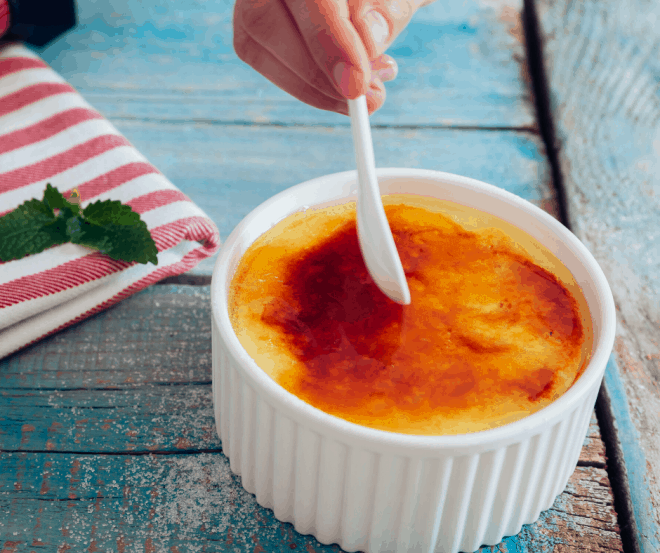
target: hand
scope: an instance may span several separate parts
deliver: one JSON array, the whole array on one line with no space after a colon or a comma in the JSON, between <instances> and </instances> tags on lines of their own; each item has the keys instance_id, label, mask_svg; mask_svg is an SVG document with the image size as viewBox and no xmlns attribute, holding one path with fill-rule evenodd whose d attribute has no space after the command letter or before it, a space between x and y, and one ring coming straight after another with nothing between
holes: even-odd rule
<instances>
[{"instance_id":1,"label":"hand","mask_svg":"<svg viewBox=\"0 0 660 553\"><path fill-rule=\"evenodd\" d=\"M344 114L348 113L347 99L353 99L365 93L370 113L381 107L385 99L384 81L395 79L398 70L396 61L383 53L405 27L417 9L430 2L418 0L237 0L234 13L234 47L240 58L279 87L298 99L315 107Z\"/></svg>"}]
</instances>

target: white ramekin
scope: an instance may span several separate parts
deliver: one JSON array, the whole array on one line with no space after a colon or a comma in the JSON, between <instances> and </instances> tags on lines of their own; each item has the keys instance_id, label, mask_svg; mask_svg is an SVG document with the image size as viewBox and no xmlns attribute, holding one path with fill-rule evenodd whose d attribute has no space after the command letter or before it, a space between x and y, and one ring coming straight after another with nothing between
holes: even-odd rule
<instances>
[{"instance_id":1,"label":"white ramekin","mask_svg":"<svg viewBox=\"0 0 660 553\"><path fill-rule=\"evenodd\" d=\"M299 533L314 535L322 544L337 543L345 550L375 553L474 551L484 544L498 544L505 536L517 534L523 525L534 522L564 488L576 465L614 338L615 312L611 291L598 263L576 237L556 220L530 203L496 187L468 178L434 171L405 169L382 169L377 172L382 194L409 193L446 199L496 215L530 234L562 260L583 290L593 322L594 342L590 364L575 384L557 400L540 411L511 424L472 434L432 437L397 434L363 427L324 413L284 390L260 369L239 343L228 317L227 294L231 279L242 255L259 236L288 215L309 207L337 204L355 199L356 172L344 172L315 179L285 190L257 207L238 225L223 246L214 269L212 285L213 391L216 425L232 470L241 477L244 488L255 495L260 505L272 509L279 520L292 523Z\"/></svg>"}]
</instances>

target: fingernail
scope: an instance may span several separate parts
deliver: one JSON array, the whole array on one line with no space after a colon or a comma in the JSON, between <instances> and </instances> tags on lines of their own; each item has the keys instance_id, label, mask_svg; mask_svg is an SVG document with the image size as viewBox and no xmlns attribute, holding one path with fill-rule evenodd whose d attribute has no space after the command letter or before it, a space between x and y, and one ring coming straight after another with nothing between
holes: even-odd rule
<instances>
[{"instance_id":1,"label":"fingernail","mask_svg":"<svg viewBox=\"0 0 660 553\"><path fill-rule=\"evenodd\" d=\"M398 74L398 64L393 58L389 58L382 66L378 67L375 71L376 75L380 78L381 81L386 82L394 80Z\"/></svg>"},{"instance_id":2,"label":"fingernail","mask_svg":"<svg viewBox=\"0 0 660 553\"><path fill-rule=\"evenodd\" d=\"M370 87L366 95L367 105L370 114L374 112L384 103L386 94L384 89L381 84L381 88L376 88Z\"/></svg>"},{"instance_id":3,"label":"fingernail","mask_svg":"<svg viewBox=\"0 0 660 553\"><path fill-rule=\"evenodd\" d=\"M333 69L333 76L336 84L342 94L347 98L354 99L360 95L359 78L358 72L350 65L344 62L338 62Z\"/></svg>"},{"instance_id":4,"label":"fingernail","mask_svg":"<svg viewBox=\"0 0 660 553\"><path fill-rule=\"evenodd\" d=\"M389 25L382 14L375 10L371 10L365 15L365 19L370 29L374 41L377 45L382 46L386 44L390 34Z\"/></svg>"}]
</instances>

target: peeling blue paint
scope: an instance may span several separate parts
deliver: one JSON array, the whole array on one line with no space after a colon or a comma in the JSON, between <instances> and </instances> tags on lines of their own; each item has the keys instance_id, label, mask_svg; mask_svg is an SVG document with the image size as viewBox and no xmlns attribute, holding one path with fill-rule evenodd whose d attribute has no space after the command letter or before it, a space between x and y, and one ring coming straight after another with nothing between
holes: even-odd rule
<instances>
[{"instance_id":1,"label":"peeling blue paint","mask_svg":"<svg viewBox=\"0 0 660 553\"><path fill-rule=\"evenodd\" d=\"M605 383L607 391L610 396L617 436L623 451L625 467L630 489L636 523L636 533L643 553L655 553L660 551L660 532L657 521L657 515L654 511L646 480L646 459L643 451L640 446L641 440L640 435L632 421L629 404L619 369L612 356L608 363L605 374Z\"/></svg>"},{"instance_id":2,"label":"peeling blue paint","mask_svg":"<svg viewBox=\"0 0 660 553\"><path fill-rule=\"evenodd\" d=\"M157 456L67 455L70 450L132 451L128 446L147 446L158 428L158 447L172 452L191 406L187 402L195 400L196 427L185 436L201 449L221 449L217 435L203 430L213 423L207 384L188 385L177 394L164 387L91 393L62 390L66 386L88 386L102 369L109 373L120 362L131 377L150 384L174 381L173 370L181 368L181 358L164 356L155 369L131 361L130 355L109 349L94 358L94 370L59 371L68 361L93 359L89 350L104 345L98 336L113 334L103 324L131 304L166 291L166 287L153 287L136 297L30 349L39 356L20 355L0 362L4 386L52 386L57 390L49 402L46 391L0 401L16 418L3 426L11 429L0 440L6 447L44 449L51 443L58 453L17 453L0 456L0 489L15 491L0 493L0 513L19 505L21 514L0 530L0 538L10 539L30 524L37 505L44 507L44 534L54 548L59 543L87 546L89 523L100 521L97 548L114 549L121 531L136 538L181 544L182 548L206 543L245 552L257 549L250 539L256 535L268 553L279 551L339 552L338 545L325 546L279 522L242 489L239 478L229 472L227 459L217 451L212 454ZM284 187L317 175L354 167L348 129L319 131L197 125L196 119L220 121L251 120L255 113L270 122L345 125L347 120L297 104L238 61L231 46L231 1L182 0L173 8L128 0L79 2L80 25L43 52L44 58L107 116L118 117L120 130L215 220L224 237L251 208ZM437 2L420 13L390 51L400 59L400 77L388 86L389 102L373 119L378 124L517 127L533 125L533 112L512 51L523 51L494 14L476 2ZM441 169L488 181L534 202L546 196L549 173L539 137L508 131L415 130L412 138L395 129L376 129L374 135L380 164ZM548 553L564 542L554 521L566 514L547 510L536 523L483 552ZM208 380L209 358L188 339L178 351L195 371L195 379ZM45 413L34 430L23 430L24 412L38 409ZM208 331L178 315L177 321L192 337ZM48 431L54 413L71 408L59 423L68 433ZM187 104L172 91L184 82L194 100ZM116 410L115 428L104 428L101 412ZM142 333L150 327L127 319L116 323ZM143 122L151 117L188 121L185 125ZM88 509L101 489L108 494L99 501L100 515ZM170 316L147 303L153 318ZM174 100L156 100L148 95L155 91ZM202 530L201 515L215 515ZM91 413L83 424L75 409ZM179 516L171 504L188 506ZM154 520L149 519L151 506L159 510ZM72 524L68 537L59 529ZM89 342L71 338L86 334ZM112 88L116 82L133 88ZM207 478L206 470L222 478ZM142 550L138 542L128 550Z\"/></svg>"},{"instance_id":3,"label":"peeling blue paint","mask_svg":"<svg viewBox=\"0 0 660 553\"><path fill-rule=\"evenodd\" d=\"M348 126L348 119L300 104L241 62L233 51L231 25L233 0L220 0L211 4L192 0L181 0L174 8L165 10L153 1L99 0L79 3L78 26L39 52L46 61L84 95L91 94L90 102L108 118L159 118L165 113L168 119L186 120L249 121L339 125ZM476 2L447 3L444 7L438 2L419 11L388 51L398 60L400 70L397 79L387 85L388 100L373 118L375 124L517 127L528 127L534 124L534 113L518 60L525 56L522 46L509 32L510 24L499 20L497 9L483 6Z\"/></svg>"}]
</instances>

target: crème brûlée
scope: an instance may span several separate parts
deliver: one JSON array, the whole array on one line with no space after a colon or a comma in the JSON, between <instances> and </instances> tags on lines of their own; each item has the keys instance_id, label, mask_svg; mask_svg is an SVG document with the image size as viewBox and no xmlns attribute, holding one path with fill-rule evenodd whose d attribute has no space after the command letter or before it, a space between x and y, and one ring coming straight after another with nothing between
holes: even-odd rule
<instances>
[{"instance_id":1,"label":"cr\u00e8me br\u00fbl\u00e9e","mask_svg":"<svg viewBox=\"0 0 660 553\"><path fill-rule=\"evenodd\" d=\"M286 390L324 412L367 427L406 434L443 435L481 431L513 422L548 405L569 389L587 365L592 341L592 329L586 301L571 274L549 250L514 226L494 216L447 201L412 195L391 195L382 199L411 292L411 305L401 306L388 299L374 284L362 260L356 233L355 203L303 211L287 217L253 243L241 259L231 283L229 295L230 320L241 344L262 370Z\"/></svg>"}]
</instances>

